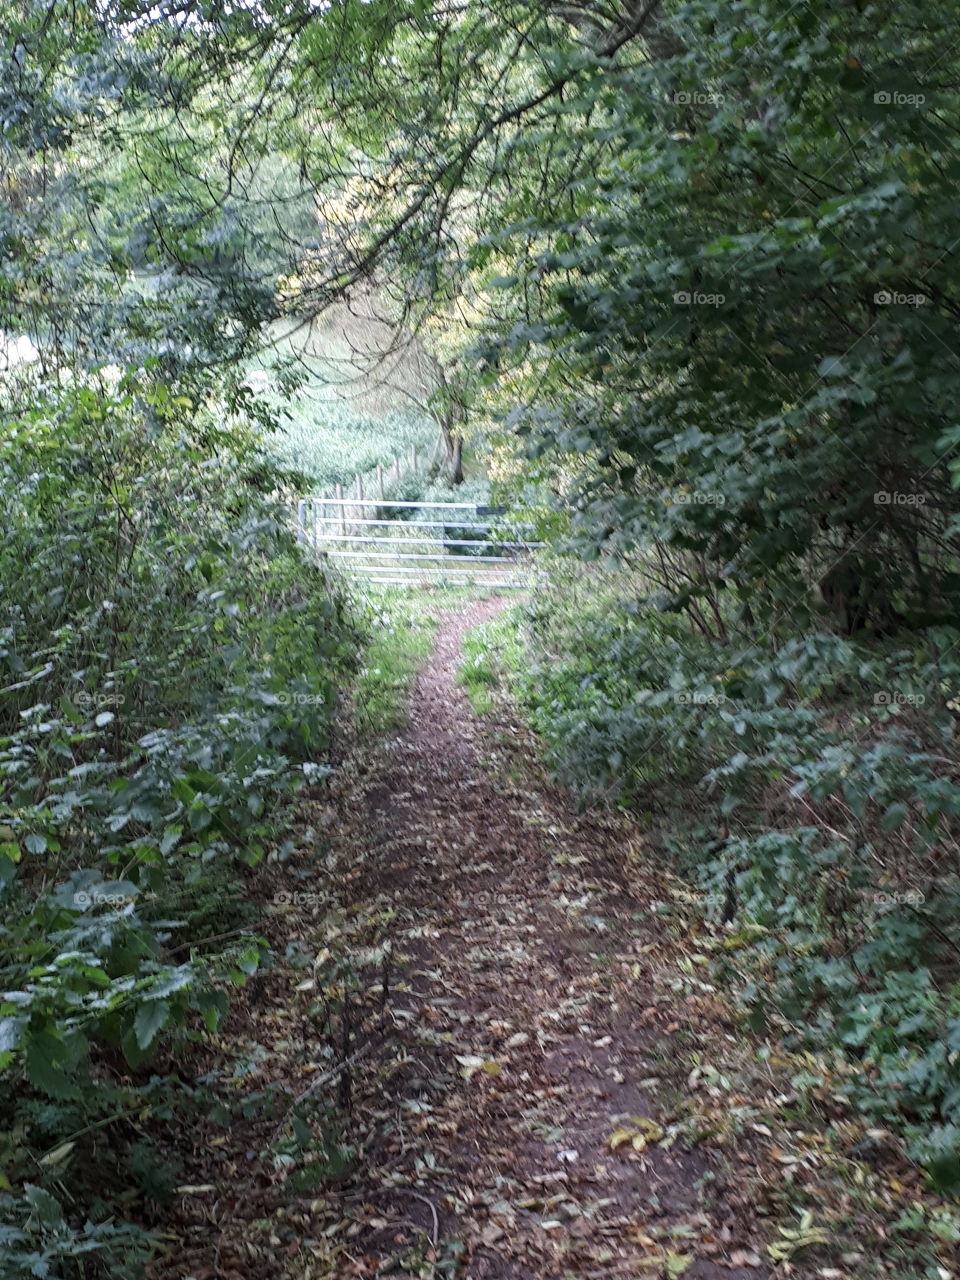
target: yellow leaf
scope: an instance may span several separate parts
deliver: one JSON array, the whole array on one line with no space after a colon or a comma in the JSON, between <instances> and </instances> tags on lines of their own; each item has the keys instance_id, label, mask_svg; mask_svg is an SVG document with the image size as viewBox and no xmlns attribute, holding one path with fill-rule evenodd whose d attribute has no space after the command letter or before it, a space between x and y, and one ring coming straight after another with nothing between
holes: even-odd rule
<instances>
[{"instance_id":1,"label":"yellow leaf","mask_svg":"<svg viewBox=\"0 0 960 1280\"><path fill-rule=\"evenodd\" d=\"M619 1148L632 1142L636 1132L631 1128L619 1128L608 1138L608 1145L613 1152Z\"/></svg>"},{"instance_id":2,"label":"yellow leaf","mask_svg":"<svg viewBox=\"0 0 960 1280\"><path fill-rule=\"evenodd\" d=\"M468 1081L478 1070L490 1075L498 1075L501 1071L500 1065L494 1060L481 1057L477 1055L455 1055L456 1060L461 1066L461 1076Z\"/></svg>"},{"instance_id":3,"label":"yellow leaf","mask_svg":"<svg viewBox=\"0 0 960 1280\"><path fill-rule=\"evenodd\" d=\"M693 1263L694 1259L692 1255L683 1255L671 1252L667 1252L664 1259L664 1276L671 1280L683 1275Z\"/></svg>"},{"instance_id":4,"label":"yellow leaf","mask_svg":"<svg viewBox=\"0 0 960 1280\"><path fill-rule=\"evenodd\" d=\"M659 1142L664 1137L664 1130L658 1123L646 1117L631 1117L635 1127L643 1133L649 1142Z\"/></svg>"}]
</instances>

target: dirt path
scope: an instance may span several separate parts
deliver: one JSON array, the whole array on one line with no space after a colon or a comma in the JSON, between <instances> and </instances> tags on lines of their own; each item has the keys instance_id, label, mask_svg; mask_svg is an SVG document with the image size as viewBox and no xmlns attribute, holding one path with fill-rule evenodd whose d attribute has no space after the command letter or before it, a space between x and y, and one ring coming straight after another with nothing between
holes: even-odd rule
<instances>
[{"instance_id":1,"label":"dirt path","mask_svg":"<svg viewBox=\"0 0 960 1280\"><path fill-rule=\"evenodd\" d=\"M649 956L665 927L650 915L657 886L631 883L631 858L639 835L619 817L578 817L567 797L539 778L520 730L496 716L478 719L456 682L464 632L493 615L499 602L481 601L446 619L413 693L408 727L390 744L364 795L370 838L353 891L391 922L392 974L386 1007L387 1049L361 1091L376 1139L367 1154L369 1175L345 1202L354 1225L339 1264L341 1276L464 1274L474 1280L582 1280L653 1276L738 1280L767 1276L747 1241L748 1213L709 1156L675 1141L677 1047L695 1044L703 1006L687 992L678 993L673 1013L651 994Z\"/></svg>"}]
</instances>

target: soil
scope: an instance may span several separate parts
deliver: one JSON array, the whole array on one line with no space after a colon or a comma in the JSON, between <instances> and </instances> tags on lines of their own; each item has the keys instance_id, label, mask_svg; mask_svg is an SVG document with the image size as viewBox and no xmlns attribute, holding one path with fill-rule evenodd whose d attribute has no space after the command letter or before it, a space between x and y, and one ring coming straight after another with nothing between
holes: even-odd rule
<instances>
[{"instance_id":1,"label":"soil","mask_svg":"<svg viewBox=\"0 0 960 1280\"><path fill-rule=\"evenodd\" d=\"M308 796L285 849L251 874L251 889L265 895L263 921L274 958L231 994L229 1020L217 1035L200 1036L194 1058L164 1067L196 1082L196 1108L190 1115L142 1118L175 1159L181 1183L153 1219L168 1247L148 1271L150 1280L325 1280L391 1276L438 1280L699 1280L850 1280L954 1274L948 1219L921 1258L903 1249L902 1214L944 1212L894 1136L848 1107L840 1064L821 1064L788 1048L777 1024L754 1038L733 1011L714 970L737 963L738 933L705 920L689 887L671 874L641 819L610 808L583 812L545 775L539 748L503 700L477 716L457 681L464 635L503 606L483 599L446 616L412 692L406 727L386 741L354 741L328 781Z\"/></svg>"},{"instance_id":2,"label":"soil","mask_svg":"<svg viewBox=\"0 0 960 1280\"><path fill-rule=\"evenodd\" d=\"M367 794L372 836L359 892L390 901L394 958L391 1011L394 1027L382 1113L398 1118L377 1139L373 1165L390 1173L378 1195L367 1193L387 1227L361 1229L341 1265L342 1276L380 1275L398 1256L397 1235L422 1240L427 1263L458 1258L463 1274L478 1280L551 1280L675 1275L694 1280L759 1280L767 1270L735 1263L748 1250L742 1211L707 1154L662 1144L667 1124L657 1087L672 1041L697 1030L682 1018L664 1026L644 995L649 895L632 892L628 854L639 835L623 817L577 814L569 796L530 772L524 733L506 718L476 716L455 677L465 632L494 615L501 602L488 599L446 618L412 693L408 726L389 746L383 771Z\"/></svg>"}]
</instances>

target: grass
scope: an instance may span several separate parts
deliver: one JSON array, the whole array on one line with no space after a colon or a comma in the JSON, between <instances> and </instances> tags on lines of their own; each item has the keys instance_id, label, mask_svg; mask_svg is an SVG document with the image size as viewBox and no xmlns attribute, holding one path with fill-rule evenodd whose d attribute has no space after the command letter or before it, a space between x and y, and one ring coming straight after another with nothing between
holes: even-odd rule
<instances>
[{"instance_id":1,"label":"grass","mask_svg":"<svg viewBox=\"0 0 960 1280\"><path fill-rule=\"evenodd\" d=\"M524 660L523 645L518 628L518 615L516 609L508 609L497 617L469 632L464 641L464 656L458 672L458 678L474 710L481 715L490 714L496 704L498 691L509 685L510 673L521 668Z\"/></svg>"},{"instance_id":2,"label":"grass","mask_svg":"<svg viewBox=\"0 0 960 1280\"><path fill-rule=\"evenodd\" d=\"M402 728L406 721L409 692L417 672L431 651L434 638L444 610L442 603L432 593L391 588L380 591L372 588L366 591L361 600L361 609L365 612L369 639L362 666L353 688L354 719L361 736L371 738L385 736Z\"/></svg>"},{"instance_id":3,"label":"grass","mask_svg":"<svg viewBox=\"0 0 960 1280\"><path fill-rule=\"evenodd\" d=\"M479 598L476 588L378 588L371 585L357 599L370 637L353 690L354 721L362 737L371 739L397 732L406 723L410 689L420 667L431 652L437 630L445 614L456 610ZM465 642L465 660L457 675L476 711L483 714L493 709L495 688L507 679L508 669L521 663L522 647L511 611L468 633Z\"/></svg>"}]
</instances>

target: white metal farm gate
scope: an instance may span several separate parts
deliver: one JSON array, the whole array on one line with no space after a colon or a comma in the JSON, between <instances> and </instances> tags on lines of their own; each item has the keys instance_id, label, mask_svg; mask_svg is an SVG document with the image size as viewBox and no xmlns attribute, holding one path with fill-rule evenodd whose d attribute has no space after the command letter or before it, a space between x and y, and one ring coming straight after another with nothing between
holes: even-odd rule
<instances>
[{"instance_id":1,"label":"white metal farm gate","mask_svg":"<svg viewBox=\"0 0 960 1280\"><path fill-rule=\"evenodd\" d=\"M298 540L337 564L340 569L354 577L374 583L415 586L428 585L480 585L502 588L525 586L524 566L530 551L543 544L528 540L529 526L511 519L504 509L485 507L474 503L390 501L347 497L311 497L299 500L296 514Z\"/></svg>"}]
</instances>

